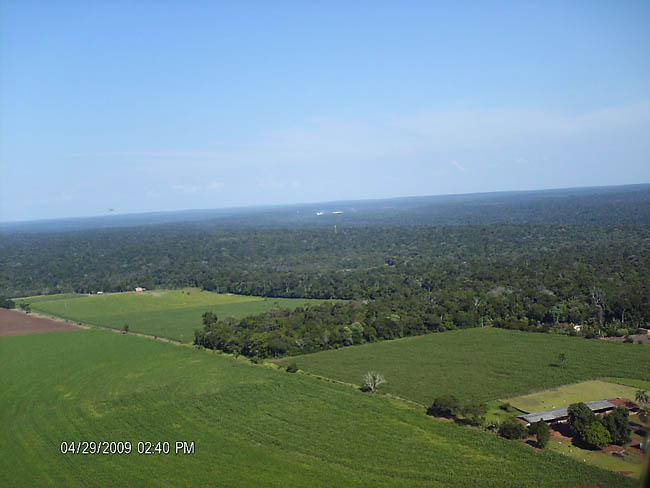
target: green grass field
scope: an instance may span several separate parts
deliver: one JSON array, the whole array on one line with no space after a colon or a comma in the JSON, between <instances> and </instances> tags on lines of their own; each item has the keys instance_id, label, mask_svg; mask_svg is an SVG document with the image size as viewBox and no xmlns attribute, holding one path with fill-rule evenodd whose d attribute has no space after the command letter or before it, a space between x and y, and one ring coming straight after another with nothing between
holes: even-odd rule
<instances>
[{"instance_id":1,"label":"green grass field","mask_svg":"<svg viewBox=\"0 0 650 488\"><path fill-rule=\"evenodd\" d=\"M650 380L650 349L643 345L617 343L556 335L529 333L488 328L478 328L448 332L320 352L296 358L298 367L308 372L359 385L365 372L376 371L384 375L388 383L381 388L385 391L428 405L440 394L453 394L463 401L484 401L500 399L604 376L612 376ZM566 353L565 369L557 365L559 353Z\"/></svg>"},{"instance_id":2,"label":"green grass field","mask_svg":"<svg viewBox=\"0 0 650 488\"><path fill-rule=\"evenodd\" d=\"M139 293L125 293L87 296L71 294L33 297L25 298L34 311L62 318L70 321L121 329L126 322L132 331L178 340L182 342L192 342L194 338L194 330L202 328L201 317L204 312L211 311L222 317L232 317L239 318L279 308L293 308L309 304L321 303L323 300L268 298L213 293L190 288L179 290L158 290Z\"/></svg>"},{"instance_id":3,"label":"green grass field","mask_svg":"<svg viewBox=\"0 0 650 488\"><path fill-rule=\"evenodd\" d=\"M636 478L640 478L643 472L643 463L639 462L633 463L603 452L578 448L571 443L564 440L552 437L549 442L547 449L563 454L572 458L579 462L585 463L613 471L629 473Z\"/></svg>"},{"instance_id":4,"label":"green grass field","mask_svg":"<svg viewBox=\"0 0 650 488\"><path fill-rule=\"evenodd\" d=\"M319 486L418 487L515 487L636 486L634 481L551 452L538 452L522 444L425 416L422 410L384 397L362 393L352 388L250 364L208 351L92 329L79 331L0 338L0 453L0 487L79 486L126 486L315 487ZM59 451L61 441L195 441L195 455L63 455Z\"/></svg>"},{"instance_id":5,"label":"green grass field","mask_svg":"<svg viewBox=\"0 0 650 488\"><path fill-rule=\"evenodd\" d=\"M591 380L574 384L566 385L544 391L516 397L506 400L514 407L529 413L552 409L567 406L573 403L600 400L619 397L624 398L628 398L634 400L638 388L616 384L611 382L596 380Z\"/></svg>"},{"instance_id":6,"label":"green grass field","mask_svg":"<svg viewBox=\"0 0 650 488\"><path fill-rule=\"evenodd\" d=\"M629 386L638 389L643 390L650 391L650 381L646 381L637 379L623 378L603 378L603 381Z\"/></svg>"}]
</instances>

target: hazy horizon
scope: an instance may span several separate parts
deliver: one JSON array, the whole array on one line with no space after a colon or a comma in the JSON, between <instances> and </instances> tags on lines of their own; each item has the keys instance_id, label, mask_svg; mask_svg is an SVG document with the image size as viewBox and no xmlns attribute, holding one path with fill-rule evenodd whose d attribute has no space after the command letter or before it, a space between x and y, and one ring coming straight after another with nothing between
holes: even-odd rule
<instances>
[{"instance_id":1,"label":"hazy horizon","mask_svg":"<svg viewBox=\"0 0 650 488\"><path fill-rule=\"evenodd\" d=\"M650 181L650 34L650 3L639 1L616 5L604 2L484 3L368 2L313 5L285 2L216 4L201 1L173 2L49 3L44 2L0 2L0 222L12 222L125 214L457 194L639 184Z\"/></svg>"},{"instance_id":2,"label":"hazy horizon","mask_svg":"<svg viewBox=\"0 0 650 488\"><path fill-rule=\"evenodd\" d=\"M577 187L538 188L534 189L512 190L499 190L483 192L457 193L443 193L432 195L403 195L364 199L348 198L333 200L286 202L251 205L238 205L218 207L167 209L159 209L129 212L119 212L114 209L101 214L65 216L53 218L22 220L0 220L0 224L10 224L35 223L43 221L49 221L100 218L114 216L134 216L144 214L186 213L206 211L260 209L277 207L306 206L323 205L323 211L329 212L335 209L325 206L348 202L388 201L415 198L429 198L480 195L523 193L563 191L577 191L602 188L624 188L634 186L649 186L650 182L616 185L600 185Z\"/></svg>"}]
</instances>

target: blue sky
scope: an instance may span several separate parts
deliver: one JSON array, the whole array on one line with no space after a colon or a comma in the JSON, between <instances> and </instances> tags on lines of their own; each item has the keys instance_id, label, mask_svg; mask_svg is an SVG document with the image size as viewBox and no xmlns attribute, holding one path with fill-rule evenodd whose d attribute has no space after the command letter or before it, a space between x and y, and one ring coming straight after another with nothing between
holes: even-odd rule
<instances>
[{"instance_id":1,"label":"blue sky","mask_svg":"<svg viewBox=\"0 0 650 488\"><path fill-rule=\"evenodd\" d=\"M0 0L0 220L7 221L107 214L110 207L118 213L503 190L516 190L650 182L650 1L499 2L410 2L157 1L119 2Z\"/></svg>"}]
</instances>

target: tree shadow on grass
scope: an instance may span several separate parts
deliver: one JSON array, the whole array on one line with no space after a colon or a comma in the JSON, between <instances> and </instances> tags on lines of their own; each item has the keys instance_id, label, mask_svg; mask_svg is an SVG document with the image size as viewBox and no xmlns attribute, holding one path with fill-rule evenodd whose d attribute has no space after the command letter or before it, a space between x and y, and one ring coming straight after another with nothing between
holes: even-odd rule
<instances>
[{"instance_id":1,"label":"tree shadow on grass","mask_svg":"<svg viewBox=\"0 0 650 488\"><path fill-rule=\"evenodd\" d=\"M525 444L537 449L541 449L541 447L535 439L529 439L525 441Z\"/></svg>"}]
</instances>

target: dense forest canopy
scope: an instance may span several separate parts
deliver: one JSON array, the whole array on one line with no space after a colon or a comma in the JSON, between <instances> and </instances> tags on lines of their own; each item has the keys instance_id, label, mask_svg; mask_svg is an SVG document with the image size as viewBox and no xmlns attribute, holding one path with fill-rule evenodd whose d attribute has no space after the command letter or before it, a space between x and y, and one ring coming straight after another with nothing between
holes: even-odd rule
<instances>
[{"instance_id":1,"label":"dense forest canopy","mask_svg":"<svg viewBox=\"0 0 650 488\"><path fill-rule=\"evenodd\" d=\"M0 223L0 234L57 232L128 227L153 227L166 224L193 224L201 228L214 227L231 230L252 229L297 228L339 225L350 226L391 225L425 225L429 226L508 223L564 224L587 223L633 224L650 221L650 184L515 192L507 192L411 197L375 200L340 201L304 204L148 213L26 222Z\"/></svg>"},{"instance_id":2,"label":"dense forest canopy","mask_svg":"<svg viewBox=\"0 0 650 488\"><path fill-rule=\"evenodd\" d=\"M274 297L333 298L348 301L238 320L206 320L206 329L196 337L202 345L260 356L290 354L433 331L480 326L492 326L542 331L581 323L584 334L625 335L650 321L650 185L623 188L534 193L518 199L507 193L486 204L484 196L452 198L411 208L398 226L396 214L347 221L330 214L318 225L268 226L265 218L257 227L252 224L261 214L236 217L250 222L238 226L221 220L58 232L12 232L3 234L0 246L0 295L12 297L69 292L89 293L132 290L135 286L156 287L199 286L207 290ZM387 206L384 201L363 207L366 216ZM420 225L426 220L439 220L441 225Z\"/></svg>"}]
</instances>

